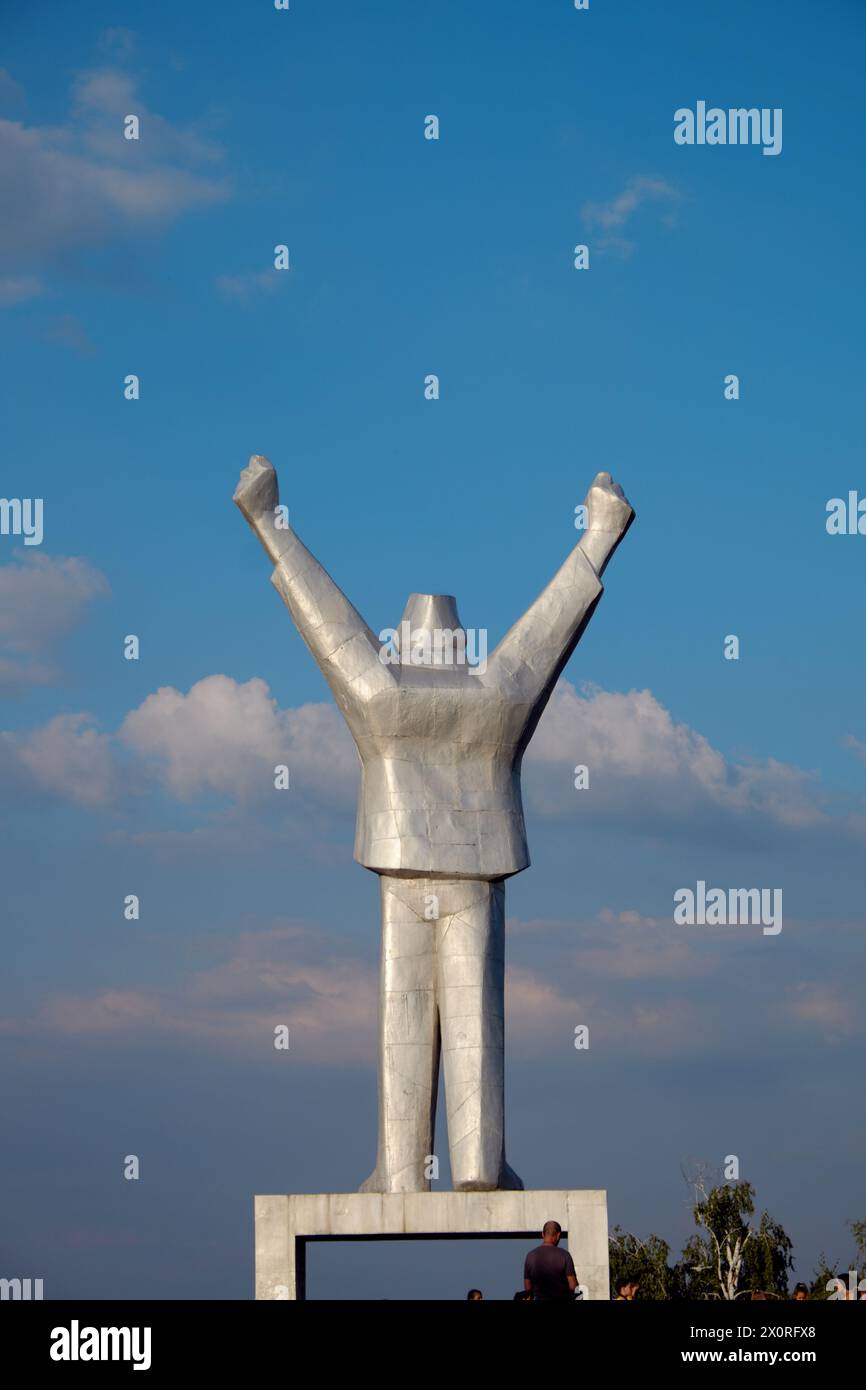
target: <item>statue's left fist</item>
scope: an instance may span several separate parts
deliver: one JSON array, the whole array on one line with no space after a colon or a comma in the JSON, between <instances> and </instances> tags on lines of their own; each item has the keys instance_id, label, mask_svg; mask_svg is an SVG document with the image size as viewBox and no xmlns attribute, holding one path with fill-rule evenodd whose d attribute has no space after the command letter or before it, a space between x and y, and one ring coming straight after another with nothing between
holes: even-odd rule
<instances>
[{"instance_id":1,"label":"statue's left fist","mask_svg":"<svg viewBox=\"0 0 866 1390\"><path fill-rule=\"evenodd\" d=\"M622 487L613 480L609 472L603 471L597 474L590 487L585 500L587 511L587 529L591 531L599 531L622 536L630 525L635 514L623 491Z\"/></svg>"},{"instance_id":2,"label":"statue's left fist","mask_svg":"<svg viewBox=\"0 0 866 1390\"><path fill-rule=\"evenodd\" d=\"M234 501L249 522L255 522L268 514L273 518L274 510L278 504L278 487L276 471L268 459L263 456L256 455L251 457L249 463L242 471L233 496Z\"/></svg>"}]
</instances>

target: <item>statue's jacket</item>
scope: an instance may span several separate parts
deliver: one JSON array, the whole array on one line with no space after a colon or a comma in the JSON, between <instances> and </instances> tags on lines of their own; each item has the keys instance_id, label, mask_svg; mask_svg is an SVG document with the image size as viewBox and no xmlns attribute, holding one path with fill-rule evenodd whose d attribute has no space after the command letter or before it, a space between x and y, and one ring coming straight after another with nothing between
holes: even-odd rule
<instances>
[{"instance_id":1,"label":"statue's jacket","mask_svg":"<svg viewBox=\"0 0 866 1390\"><path fill-rule=\"evenodd\" d=\"M603 591L599 577L577 545L549 585L498 645L482 671L466 666L435 667L384 662L381 643L294 532L288 531L271 578L326 678L353 736L362 768L354 854L357 861L375 872L391 875L497 879L515 874L529 865L520 783L522 757L560 673L572 653Z\"/></svg>"}]
</instances>

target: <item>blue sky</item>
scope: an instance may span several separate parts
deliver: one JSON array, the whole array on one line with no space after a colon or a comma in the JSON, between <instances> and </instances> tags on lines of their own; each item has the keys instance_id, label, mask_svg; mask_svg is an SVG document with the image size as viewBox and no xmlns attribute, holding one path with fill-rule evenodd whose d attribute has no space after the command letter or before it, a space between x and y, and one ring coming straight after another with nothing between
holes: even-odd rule
<instances>
[{"instance_id":1,"label":"blue sky","mask_svg":"<svg viewBox=\"0 0 866 1390\"><path fill-rule=\"evenodd\" d=\"M354 758L322 680L269 583L266 562L230 500L240 467L257 451L273 459L295 528L376 629L397 623L409 591L454 592L465 624L489 629L491 646L537 594L577 539L572 514L599 468L621 481L639 516L605 577L606 594L540 727L524 774L532 868L509 884L509 1155L528 1185L608 1187L612 1221L681 1244L690 1231L680 1164L737 1154L761 1201L793 1235L801 1278L821 1251L848 1258L844 1220L862 1215L863 868L866 839L866 660L862 640L864 537L826 534L827 500L866 486L862 457L863 184L858 161L864 16L860 3L593 3L353 4L152 4L142 7L44 5L0 18L5 230L0 230L6 497L44 498L44 544L0 536L0 762L6 982L0 1001L5 1111L17 1120L0 1150L5 1190L16 1194L4 1256L56 1296L247 1297L253 1192L353 1188L370 1169L374 1134L376 883L351 860ZM698 881L784 889L783 933L673 927L672 894ZM697 103L783 108L783 149L675 146L672 113ZM344 1295L373 1269L386 1296L391 1265L356 1251L323 1261L320 1295ZM455 1286L518 1287L496 1248L464 1253ZM453 1254L423 1249L412 1266L419 1296L454 1292ZM278 805L262 788L277 751L291 763L294 788ZM292 1025L292 1052L274 1056L268 1036L275 1021ZM592 1029L591 1051L576 1055L569 1039L580 1021ZM570 788L574 763L594 769L590 794ZM141 1183L122 1180L124 1154L141 1155ZM120 138L126 112L141 114L140 142ZM123 922L123 897L141 894L142 921ZM271 270L276 243L290 246L291 271ZM590 245L590 271L572 269L575 244ZM141 637L141 660L123 660L125 634ZM123 400L126 374L140 375L141 400ZM740 661L722 659L727 633L740 636ZM440 375L441 400L424 400L426 374ZM423 140L427 114L440 116L440 141ZM723 399L726 374L740 376L740 400Z\"/></svg>"}]
</instances>

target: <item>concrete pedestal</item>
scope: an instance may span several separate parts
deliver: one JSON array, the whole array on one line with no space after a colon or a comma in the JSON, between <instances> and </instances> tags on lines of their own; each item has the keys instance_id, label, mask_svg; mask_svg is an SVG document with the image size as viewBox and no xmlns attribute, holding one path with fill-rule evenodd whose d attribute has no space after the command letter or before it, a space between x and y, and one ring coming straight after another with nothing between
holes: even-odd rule
<instances>
[{"instance_id":1,"label":"concrete pedestal","mask_svg":"<svg viewBox=\"0 0 866 1390\"><path fill-rule=\"evenodd\" d=\"M586 1300L609 1300L608 1232L606 1192L602 1190L546 1190L538 1191L330 1194L267 1195L255 1197L256 1300L292 1300L305 1298L305 1250L308 1241L412 1239L525 1238L529 1249L532 1242L540 1243L543 1222L554 1219L561 1224Z\"/></svg>"}]
</instances>

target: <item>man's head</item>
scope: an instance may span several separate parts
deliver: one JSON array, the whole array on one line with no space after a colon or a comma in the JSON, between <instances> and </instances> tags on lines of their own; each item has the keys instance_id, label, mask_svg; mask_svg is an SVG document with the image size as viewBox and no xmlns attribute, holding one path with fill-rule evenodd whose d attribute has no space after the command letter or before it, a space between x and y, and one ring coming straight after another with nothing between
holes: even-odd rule
<instances>
[{"instance_id":1,"label":"man's head","mask_svg":"<svg viewBox=\"0 0 866 1390\"><path fill-rule=\"evenodd\" d=\"M807 1285L804 1283L800 1282L796 1284L793 1293L793 1299L796 1301L807 1301L809 1298L809 1291Z\"/></svg>"},{"instance_id":2,"label":"man's head","mask_svg":"<svg viewBox=\"0 0 866 1390\"><path fill-rule=\"evenodd\" d=\"M551 1245L558 1245L562 1234L562 1228L558 1222L552 1220L546 1222L543 1228L542 1233L543 1243Z\"/></svg>"},{"instance_id":3,"label":"man's head","mask_svg":"<svg viewBox=\"0 0 866 1390\"><path fill-rule=\"evenodd\" d=\"M467 1294L467 1301L483 1301L483 1293L478 1289L470 1289Z\"/></svg>"}]
</instances>

